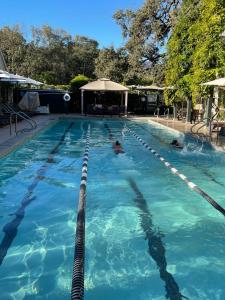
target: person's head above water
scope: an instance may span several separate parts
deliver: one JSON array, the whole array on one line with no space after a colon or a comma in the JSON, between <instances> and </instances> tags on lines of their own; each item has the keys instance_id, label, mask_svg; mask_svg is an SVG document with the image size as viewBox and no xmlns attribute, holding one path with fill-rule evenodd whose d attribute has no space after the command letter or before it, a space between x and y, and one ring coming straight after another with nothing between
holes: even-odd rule
<instances>
[{"instance_id":1,"label":"person's head above water","mask_svg":"<svg viewBox=\"0 0 225 300\"><path fill-rule=\"evenodd\" d=\"M176 147L177 148L183 149L183 146L177 141L179 140L174 139L173 141L172 139L171 145Z\"/></svg>"},{"instance_id":2,"label":"person's head above water","mask_svg":"<svg viewBox=\"0 0 225 300\"><path fill-rule=\"evenodd\" d=\"M115 145L119 145L118 146L121 144L119 143L121 142L117 141L116 140Z\"/></svg>"},{"instance_id":3,"label":"person's head above water","mask_svg":"<svg viewBox=\"0 0 225 300\"><path fill-rule=\"evenodd\" d=\"M172 140L171 144L174 145L178 144L178 142L175 138L174 140Z\"/></svg>"}]
</instances>

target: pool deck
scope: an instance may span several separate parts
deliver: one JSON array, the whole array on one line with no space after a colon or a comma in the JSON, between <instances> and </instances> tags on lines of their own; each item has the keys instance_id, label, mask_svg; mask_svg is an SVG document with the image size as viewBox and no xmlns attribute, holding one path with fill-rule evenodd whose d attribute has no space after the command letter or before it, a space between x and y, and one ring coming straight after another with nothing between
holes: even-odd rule
<instances>
[{"instance_id":1,"label":"pool deck","mask_svg":"<svg viewBox=\"0 0 225 300\"><path fill-rule=\"evenodd\" d=\"M12 135L10 135L10 125L0 128L0 157L6 155L11 151L22 144L27 140L31 138L43 129L57 121L60 118L82 117L78 114L51 114L49 115L38 115L32 118L37 122L37 128L34 130L16 135L14 130L14 126L12 126ZM191 128L194 124L187 123L180 121L169 119L153 117L145 116L129 116L128 119L140 120L144 120L146 121L150 120L183 133L187 133L191 132ZM220 137L217 142L215 138L211 140L213 145L216 149L221 151L225 151L225 137ZM22 121L18 123L17 129L19 130L26 127L26 121ZM93 118L98 118L98 116L94 116ZM111 117L108 118L112 119ZM118 117L115 118L118 119Z\"/></svg>"},{"instance_id":2,"label":"pool deck","mask_svg":"<svg viewBox=\"0 0 225 300\"><path fill-rule=\"evenodd\" d=\"M1 128L0 129L0 157L6 155L11 151L17 147L22 144L27 140L31 138L41 130L45 128L50 124L53 122L57 121L59 117L59 115L38 115L32 118L37 122L37 128L33 130L16 135L14 127L14 123L12 126L12 135L10 135L10 126L8 125ZM20 130L26 127L27 127L27 122L23 120L23 121L17 123L17 130Z\"/></svg>"},{"instance_id":3,"label":"pool deck","mask_svg":"<svg viewBox=\"0 0 225 300\"><path fill-rule=\"evenodd\" d=\"M146 120L150 120L155 122L173 129L178 131L181 132L186 133L191 132L191 128L193 125L194 124L186 123L181 121L169 119L153 117L134 117L134 119L142 120L140 119Z\"/></svg>"}]
</instances>

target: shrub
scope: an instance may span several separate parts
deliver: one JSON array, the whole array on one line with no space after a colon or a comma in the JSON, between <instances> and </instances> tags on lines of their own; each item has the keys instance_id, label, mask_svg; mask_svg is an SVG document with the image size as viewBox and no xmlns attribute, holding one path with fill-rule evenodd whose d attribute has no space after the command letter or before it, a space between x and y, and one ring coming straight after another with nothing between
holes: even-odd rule
<instances>
[{"instance_id":1,"label":"shrub","mask_svg":"<svg viewBox=\"0 0 225 300\"><path fill-rule=\"evenodd\" d=\"M76 92L80 90L78 89L89 82L89 78L84 75L78 75L74 77L70 82L70 89L73 93L77 93Z\"/></svg>"}]
</instances>

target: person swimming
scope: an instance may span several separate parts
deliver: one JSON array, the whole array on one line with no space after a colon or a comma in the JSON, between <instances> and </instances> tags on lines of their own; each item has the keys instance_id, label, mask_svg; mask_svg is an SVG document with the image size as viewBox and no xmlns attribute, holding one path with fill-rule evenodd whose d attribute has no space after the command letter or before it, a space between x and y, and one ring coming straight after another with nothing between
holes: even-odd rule
<instances>
[{"instance_id":1,"label":"person swimming","mask_svg":"<svg viewBox=\"0 0 225 300\"><path fill-rule=\"evenodd\" d=\"M181 149L183 149L183 147L175 138L170 144L175 147Z\"/></svg>"},{"instance_id":2,"label":"person swimming","mask_svg":"<svg viewBox=\"0 0 225 300\"><path fill-rule=\"evenodd\" d=\"M119 141L116 141L113 145L114 152L117 154L122 153L124 153L124 150L123 150L121 145Z\"/></svg>"}]
</instances>

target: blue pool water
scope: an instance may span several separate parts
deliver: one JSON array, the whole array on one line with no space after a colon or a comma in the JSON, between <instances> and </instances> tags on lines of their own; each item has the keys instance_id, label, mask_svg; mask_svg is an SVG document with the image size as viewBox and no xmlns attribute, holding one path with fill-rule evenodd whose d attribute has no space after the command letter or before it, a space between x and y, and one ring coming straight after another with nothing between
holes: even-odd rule
<instances>
[{"instance_id":1,"label":"blue pool water","mask_svg":"<svg viewBox=\"0 0 225 300\"><path fill-rule=\"evenodd\" d=\"M180 171L218 202L221 206L225 207L225 153L216 152L208 145L196 141L191 137L167 130L162 126L141 122L106 120L63 120L41 133L35 138L0 161L0 280L1 300L21 300L41 299L59 300L70 299L71 283L74 252L74 239L82 162L87 130L89 123L91 131L88 171L86 222L85 300L149 300L177 299L225 300L225 295L225 233L224 216L217 211L203 198L192 190L168 169L127 131L127 126L134 131ZM117 155L112 151L112 142L119 139L123 146L125 153ZM175 137L185 145L183 150L173 149L169 144Z\"/></svg>"}]
</instances>

